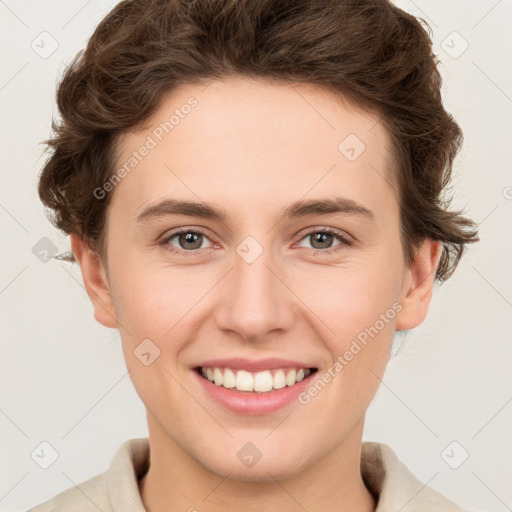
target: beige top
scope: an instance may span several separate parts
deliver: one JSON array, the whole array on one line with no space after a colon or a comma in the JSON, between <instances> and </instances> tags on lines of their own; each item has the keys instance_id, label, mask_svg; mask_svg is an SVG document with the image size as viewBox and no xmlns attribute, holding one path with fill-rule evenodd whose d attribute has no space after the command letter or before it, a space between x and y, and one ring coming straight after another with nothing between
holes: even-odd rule
<instances>
[{"instance_id":1,"label":"beige top","mask_svg":"<svg viewBox=\"0 0 512 512\"><path fill-rule=\"evenodd\" d=\"M124 442L117 451L108 470L76 486L63 491L51 499L29 510L28 512L108 512L146 512L139 492L138 481L148 469L149 457L149 438L136 438ZM366 486L378 502L376 512L468 512L423 484L413 475L386 444L373 442L362 442L361 473Z\"/></svg>"}]
</instances>

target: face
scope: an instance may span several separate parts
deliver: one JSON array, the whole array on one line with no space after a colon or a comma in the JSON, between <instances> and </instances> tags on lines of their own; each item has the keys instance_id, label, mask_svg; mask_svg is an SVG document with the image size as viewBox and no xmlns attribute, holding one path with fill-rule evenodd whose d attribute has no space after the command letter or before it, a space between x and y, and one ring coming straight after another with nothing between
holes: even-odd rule
<instances>
[{"instance_id":1,"label":"face","mask_svg":"<svg viewBox=\"0 0 512 512\"><path fill-rule=\"evenodd\" d=\"M108 286L100 303L95 298L95 316L102 324L120 329L125 360L135 387L147 410L150 430L213 472L241 479L260 480L291 475L334 454L342 444L361 435L365 412L376 391L388 359L395 328L409 328L423 319L430 294L424 283L432 268L429 264L410 268L405 265L399 234L399 207L392 184L390 139L376 116L357 110L312 85L272 83L239 78L183 87L167 96L144 130L121 137L117 153L118 169L128 162L129 170L115 186L107 218ZM415 279L420 279L421 299L409 294ZM423 262L438 259L429 247ZM251 467L250 457L262 458Z\"/></svg>"}]
</instances>

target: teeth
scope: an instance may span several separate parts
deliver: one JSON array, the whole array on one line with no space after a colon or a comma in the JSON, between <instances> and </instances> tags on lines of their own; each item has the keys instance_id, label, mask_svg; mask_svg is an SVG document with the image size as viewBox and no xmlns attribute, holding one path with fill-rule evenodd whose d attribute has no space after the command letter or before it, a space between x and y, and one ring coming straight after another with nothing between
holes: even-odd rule
<instances>
[{"instance_id":1,"label":"teeth","mask_svg":"<svg viewBox=\"0 0 512 512\"><path fill-rule=\"evenodd\" d=\"M239 370L236 375L236 384L235 386L237 390L242 391L253 391L254 381L252 375L248 372L243 370Z\"/></svg>"},{"instance_id":2,"label":"teeth","mask_svg":"<svg viewBox=\"0 0 512 512\"><path fill-rule=\"evenodd\" d=\"M277 370L273 378L273 387L276 389L280 389L286 387L286 376L283 370L279 369L280 370Z\"/></svg>"},{"instance_id":3,"label":"teeth","mask_svg":"<svg viewBox=\"0 0 512 512\"><path fill-rule=\"evenodd\" d=\"M228 388L234 388L236 385L236 376L232 370L228 368L226 368L223 375L222 382L223 387Z\"/></svg>"},{"instance_id":4,"label":"teeth","mask_svg":"<svg viewBox=\"0 0 512 512\"><path fill-rule=\"evenodd\" d=\"M296 371L297 370L293 369L289 371L286 376L286 384L287 386L291 386L295 384L296 382Z\"/></svg>"},{"instance_id":5,"label":"teeth","mask_svg":"<svg viewBox=\"0 0 512 512\"><path fill-rule=\"evenodd\" d=\"M267 392L273 390L273 378L269 370L264 371L256 373L254 377L254 390L260 392Z\"/></svg>"},{"instance_id":6,"label":"teeth","mask_svg":"<svg viewBox=\"0 0 512 512\"><path fill-rule=\"evenodd\" d=\"M209 367L202 367L200 370L202 376L218 386L222 386L229 389L235 388L239 391L254 392L262 393L271 391L274 389L281 389L287 386L292 386L298 382L300 382L310 374L311 370L302 368L296 369L287 369L267 370L253 373L243 370L233 370L229 368Z\"/></svg>"},{"instance_id":7,"label":"teeth","mask_svg":"<svg viewBox=\"0 0 512 512\"><path fill-rule=\"evenodd\" d=\"M222 385L223 381L223 374L221 370L219 368L215 367L213 370L213 375L214 383L218 386Z\"/></svg>"}]
</instances>

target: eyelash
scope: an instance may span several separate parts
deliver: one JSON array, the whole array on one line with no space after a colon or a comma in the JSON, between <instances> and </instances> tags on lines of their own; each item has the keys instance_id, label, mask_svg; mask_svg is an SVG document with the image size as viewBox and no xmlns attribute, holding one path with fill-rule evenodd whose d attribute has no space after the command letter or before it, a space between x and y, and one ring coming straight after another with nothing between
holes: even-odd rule
<instances>
[{"instance_id":1,"label":"eyelash","mask_svg":"<svg viewBox=\"0 0 512 512\"><path fill-rule=\"evenodd\" d=\"M314 234L325 234L332 235L337 238L342 243L333 247L325 249L316 249L312 248L314 256L323 256L332 254L339 251L345 246L349 247L353 245L353 242L345 237L337 231L329 228L324 228L322 229L314 229L306 233L301 237L300 241ZM159 245L163 246L165 250L175 254L184 254L187 256L195 256L200 249L191 250L177 249L169 245L169 241L180 234L189 233L200 234L205 237L208 238L207 234L200 229L196 228L192 229L187 229L175 232L162 239Z\"/></svg>"}]
</instances>

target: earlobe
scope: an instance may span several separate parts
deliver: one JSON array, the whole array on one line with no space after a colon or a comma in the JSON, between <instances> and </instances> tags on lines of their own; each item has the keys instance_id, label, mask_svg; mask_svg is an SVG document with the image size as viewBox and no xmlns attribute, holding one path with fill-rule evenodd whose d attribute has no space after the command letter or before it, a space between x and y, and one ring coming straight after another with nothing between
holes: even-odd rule
<instances>
[{"instance_id":1,"label":"earlobe","mask_svg":"<svg viewBox=\"0 0 512 512\"><path fill-rule=\"evenodd\" d=\"M87 242L77 234L70 234L72 252L76 260L80 267L85 288L93 305L94 311L94 316L97 321L106 327L117 328L118 324L109 283L103 263L97 253L92 250Z\"/></svg>"},{"instance_id":2,"label":"earlobe","mask_svg":"<svg viewBox=\"0 0 512 512\"><path fill-rule=\"evenodd\" d=\"M396 329L407 330L414 328L421 324L425 319L428 313L433 290L436 270L440 260L442 246L441 242L427 238L422 243L417 251L413 262L407 272L400 301L402 308L396 318Z\"/></svg>"}]
</instances>

